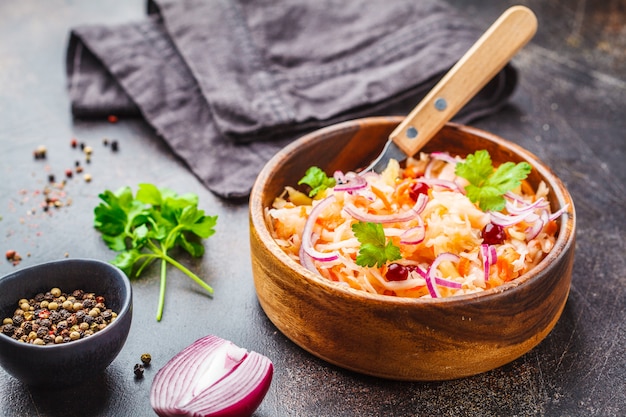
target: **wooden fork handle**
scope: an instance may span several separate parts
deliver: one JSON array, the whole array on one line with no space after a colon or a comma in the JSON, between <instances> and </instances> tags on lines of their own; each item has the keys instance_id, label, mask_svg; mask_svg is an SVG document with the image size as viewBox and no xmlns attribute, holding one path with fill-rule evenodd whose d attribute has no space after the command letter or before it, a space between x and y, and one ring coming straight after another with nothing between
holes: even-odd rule
<instances>
[{"instance_id":1,"label":"wooden fork handle","mask_svg":"<svg viewBox=\"0 0 626 417\"><path fill-rule=\"evenodd\" d=\"M537 19L531 10L523 6L513 6L505 11L411 112L391 134L390 138L409 156L413 156L473 97L490 81L535 34L537 27Z\"/></svg>"}]
</instances>

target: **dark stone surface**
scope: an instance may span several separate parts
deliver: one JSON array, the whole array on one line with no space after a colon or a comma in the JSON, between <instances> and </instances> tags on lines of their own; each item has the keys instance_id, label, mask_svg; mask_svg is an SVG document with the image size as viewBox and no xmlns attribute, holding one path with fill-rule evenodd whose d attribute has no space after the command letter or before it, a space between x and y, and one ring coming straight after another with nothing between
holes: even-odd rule
<instances>
[{"instance_id":1,"label":"dark stone surface","mask_svg":"<svg viewBox=\"0 0 626 417\"><path fill-rule=\"evenodd\" d=\"M153 376L175 353L209 332L271 357L276 369L273 385L255 416L406 416L413 415L478 416L620 416L626 414L626 282L625 278L626 144L626 42L624 1L615 0L603 2L521 1L537 12L540 28L534 40L513 60L520 71L520 84L509 106L499 114L474 123L527 148L551 166L567 185L575 201L578 219L578 239L572 289L562 317L551 334L537 347L515 362L484 374L455 381L432 383L402 383L361 376L331 366L299 349L278 332L261 311L254 292L248 256L247 204L223 201L208 192L142 121L121 119L116 125L103 121L72 121L65 87L64 56L69 28L78 24L123 22L143 17L145 4L142 0L91 2L25 0L0 4L0 250L15 249L24 258L16 267L3 258L0 267L2 275L23 267L68 256L110 260L113 256L92 226L94 208L98 203L98 192L147 181L200 196L200 208L219 216L216 234L206 242L206 255L201 259L182 259L216 290L212 300L187 277L172 270L169 275L164 318L159 324L155 319L158 290L158 267L150 268L144 278L133 282L134 314L130 336L121 353L104 373L73 389L50 390L29 388L0 370L0 416L152 416L148 393ZM44 213L40 206L50 173L59 181L78 159L93 178L89 184L79 175L69 179L61 199L65 206ZM449 0L487 27L512 1ZM134 379L133 366L144 352L152 353L152 363L141 380ZM79 150L70 147L72 137L95 148L89 165ZM47 159L35 160L32 153L39 144L47 146ZM103 137L120 142L118 153L103 145Z\"/></svg>"}]
</instances>

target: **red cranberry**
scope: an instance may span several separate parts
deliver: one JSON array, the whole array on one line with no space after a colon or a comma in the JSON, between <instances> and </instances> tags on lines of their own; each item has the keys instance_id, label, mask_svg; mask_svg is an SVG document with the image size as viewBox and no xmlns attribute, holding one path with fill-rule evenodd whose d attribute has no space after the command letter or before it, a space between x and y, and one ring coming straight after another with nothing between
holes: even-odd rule
<instances>
[{"instance_id":1,"label":"red cranberry","mask_svg":"<svg viewBox=\"0 0 626 417\"><path fill-rule=\"evenodd\" d=\"M418 198L420 194L428 194L429 187L425 183L419 182L412 182L409 188L409 195L413 200L417 201Z\"/></svg>"},{"instance_id":2,"label":"red cranberry","mask_svg":"<svg viewBox=\"0 0 626 417\"><path fill-rule=\"evenodd\" d=\"M482 234L483 242L490 245L501 244L505 241L506 235L503 227L499 225L491 223L489 223L482 229Z\"/></svg>"},{"instance_id":3,"label":"red cranberry","mask_svg":"<svg viewBox=\"0 0 626 417\"><path fill-rule=\"evenodd\" d=\"M386 275L387 280L392 281L402 281L408 279L409 270L405 266L395 263L391 263L388 267Z\"/></svg>"}]
</instances>

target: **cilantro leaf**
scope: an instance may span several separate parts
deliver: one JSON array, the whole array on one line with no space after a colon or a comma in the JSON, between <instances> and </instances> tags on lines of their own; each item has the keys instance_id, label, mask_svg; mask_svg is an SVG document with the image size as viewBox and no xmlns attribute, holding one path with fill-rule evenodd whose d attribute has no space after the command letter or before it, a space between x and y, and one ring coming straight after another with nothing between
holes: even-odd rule
<instances>
[{"instance_id":1,"label":"cilantro leaf","mask_svg":"<svg viewBox=\"0 0 626 417\"><path fill-rule=\"evenodd\" d=\"M138 277L149 264L156 260L161 260L161 281L157 320L161 320L163 311L167 264L172 265L180 270L205 289L209 294L213 294L213 289L169 254L173 248L178 247L195 257L203 256L204 247L200 240L214 235L217 216L207 216L204 211L198 208L198 196L191 193L180 195L168 188L159 188L153 184L140 184L135 197L130 187L124 187L114 192L107 190L99 195L102 201L94 210L94 227L102 233L103 240L110 249L120 252L112 262L130 277Z\"/></svg>"},{"instance_id":2,"label":"cilantro leaf","mask_svg":"<svg viewBox=\"0 0 626 417\"><path fill-rule=\"evenodd\" d=\"M309 197L313 197L320 192L328 188L334 187L336 183L335 179L326 175L325 172L318 167L312 166L306 171L305 176L298 181L298 185L304 184L308 185L311 189L309 192Z\"/></svg>"},{"instance_id":3,"label":"cilantro leaf","mask_svg":"<svg viewBox=\"0 0 626 417\"><path fill-rule=\"evenodd\" d=\"M496 170L493 166L491 158L487 150L480 150L467 156L465 162L457 164L455 172L458 176L462 177L468 180L470 184L465 187L468 198L474 203L478 203L480 208L484 211L499 211L503 209L505 204L504 194L520 185L521 181L527 177L531 170L531 165L526 162L521 162L516 164L512 162L508 162L501 164Z\"/></svg>"},{"instance_id":4,"label":"cilantro leaf","mask_svg":"<svg viewBox=\"0 0 626 417\"><path fill-rule=\"evenodd\" d=\"M356 260L357 265L371 267L376 266L380 267L389 261L397 260L401 258L400 248L394 245L391 241L387 242L382 225L380 224L368 222L359 222L352 225L352 229L355 235L361 244Z\"/></svg>"}]
</instances>

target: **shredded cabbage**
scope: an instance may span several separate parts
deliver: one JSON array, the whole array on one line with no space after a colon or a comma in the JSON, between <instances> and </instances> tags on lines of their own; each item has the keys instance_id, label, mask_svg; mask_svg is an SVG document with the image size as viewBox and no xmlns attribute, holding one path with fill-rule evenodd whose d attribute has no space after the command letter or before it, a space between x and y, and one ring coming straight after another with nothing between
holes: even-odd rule
<instances>
[{"instance_id":1,"label":"shredded cabbage","mask_svg":"<svg viewBox=\"0 0 626 417\"><path fill-rule=\"evenodd\" d=\"M278 245L295 261L300 262L301 248L302 234L312 209L321 199L333 195L335 200L322 210L312 226L312 245L315 253L337 253L339 257L330 261L310 259L318 273L329 280L360 290L384 295L404 297L446 297L483 291L517 278L535 266L553 247L556 237L556 219L550 217L548 199L549 189L542 181L535 191L525 180L518 189L505 196L515 210L528 215L515 217L505 209L499 213L498 221L514 219L514 224L506 225L504 241L494 244L493 259L487 259L480 249L485 242L482 231L485 226L496 220L490 212L484 212L463 193L468 181L455 175L455 164L464 160L441 153L422 154L417 158L409 158L403 168L393 159L381 175L371 172L361 175L367 182L367 187L338 187L347 191L329 189L314 200L300 198L299 192L290 187L266 209L266 218L271 232ZM365 267L357 265L356 260L360 245L350 226L358 221L344 207L357 208L360 216L391 216L409 212L417 202L410 191L412 185L420 181L428 185L428 202L419 214L406 221L406 215L400 221L383 223L386 238L401 249L402 259L393 262L404 266L408 272L404 280L388 280L389 263L380 267ZM406 230L424 227L424 238L417 243L404 244L400 240ZM338 173L337 178L350 178L355 173ZM438 256L443 256L435 264L435 269L429 270ZM428 279L434 286L429 292Z\"/></svg>"}]
</instances>

